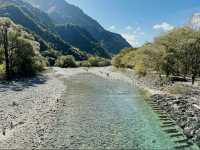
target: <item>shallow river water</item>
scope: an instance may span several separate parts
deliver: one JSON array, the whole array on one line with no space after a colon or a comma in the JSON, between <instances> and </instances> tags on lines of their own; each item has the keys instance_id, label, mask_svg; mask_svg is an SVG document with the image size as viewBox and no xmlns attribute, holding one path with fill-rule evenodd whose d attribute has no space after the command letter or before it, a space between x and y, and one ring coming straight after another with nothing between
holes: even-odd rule
<instances>
[{"instance_id":1,"label":"shallow river water","mask_svg":"<svg viewBox=\"0 0 200 150\"><path fill-rule=\"evenodd\" d=\"M44 146L44 148L82 149L128 149L147 150L156 149L163 150L168 149L172 150L176 145L172 139L161 129L158 116L147 103L143 95L139 90L124 82L113 80L107 80L92 74L80 74L65 80L67 88L65 95L63 96L64 100L64 106L57 115L57 124L48 137L47 142Z\"/></svg>"}]
</instances>

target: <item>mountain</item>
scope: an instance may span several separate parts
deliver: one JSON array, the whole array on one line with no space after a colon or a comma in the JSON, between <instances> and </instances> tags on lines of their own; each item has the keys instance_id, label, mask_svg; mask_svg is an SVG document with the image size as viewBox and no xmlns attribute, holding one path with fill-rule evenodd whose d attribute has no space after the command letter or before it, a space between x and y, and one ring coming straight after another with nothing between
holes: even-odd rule
<instances>
[{"instance_id":1,"label":"mountain","mask_svg":"<svg viewBox=\"0 0 200 150\"><path fill-rule=\"evenodd\" d=\"M29 30L29 32L33 33L42 46L42 50L46 50L50 46L55 49L75 56L78 59L84 59L84 54L78 51L62 40L59 36L55 34L51 28L53 25L53 23L49 17L44 13L40 10L33 7L31 5L20 0L0 0L0 17L7 17L11 19L17 24L19 24Z\"/></svg>"},{"instance_id":2,"label":"mountain","mask_svg":"<svg viewBox=\"0 0 200 150\"><path fill-rule=\"evenodd\" d=\"M90 54L100 56L109 57L108 53L100 46L100 43L93 38L89 32L82 28L78 26L74 25L66 24L68 25L57 25L55 28L55 30L60 36L64 41L67 41L74 46L79 48L83 51Z\"/></svg>"},{"instance_id":3,"label":"mountain","mask_svg":"<svg viewBox=\"0 0 200 150\"><path fill-rule=\"evenodd\" d=\"M200 13L194 13L189 22L189 26L195 29L200 29Z\"/></svg>"},{"instance_id":4,"label":"mountain","mask_svg":"<svg viewBox=\"0 0 200 150\"><path fill-rule=\"evenodd\" d=\"M66 2L65 0L25 0L27 1L37 8L38 8L46 12L51 18L54 22L56 24L72 24L77 25L87 30L95 39L101 43L102 47L112 54L116 54L117 53L122 49L126 47L131 47L130 45L121 35L117 34L107 31L96 21L87 15L79 8Z\"/></svg>"},{"instance_id":5,"label":"mountain","mask_svg":"<svg viewBox=\"0 0 200 150\"><path fill-rule=\"evenodd\" d=\"M16 24L19 24L23 26L35 35L37 41L38 40L39 41L41 46L41 50L44 51L48 49L51 47L56 50L65 53L72 55L77 59L80 60L86 59L87 55L87 54L98 55L98 56L108 58L109 56L107 52L101 47L99 47L97 42L93 37L92 39L90 34L84 30L81 30L80 27L74 26L75 27L65 28L60 26L56 26L50 17L44 12L39 9L34 7L28 3L21 0L0 0L0 17L8 17L13 20ZM85 47L81 47L81 43L85 43ZM75 38L79 38L79 40L75 42ZM66 37L66 35L74 35L72 36ZM85 48L83 51L80 49ZM80 38L80 34L81 36L83 38ZM62 34L65 33L65 35Z\"/></svg>"}]
</instances>

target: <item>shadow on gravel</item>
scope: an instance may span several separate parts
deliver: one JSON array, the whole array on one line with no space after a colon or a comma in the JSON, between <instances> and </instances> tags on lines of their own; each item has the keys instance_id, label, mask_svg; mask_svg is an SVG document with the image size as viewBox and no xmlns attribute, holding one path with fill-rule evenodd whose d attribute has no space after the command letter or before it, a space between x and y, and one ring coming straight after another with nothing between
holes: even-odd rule
<instances>
[{"instance_id":1,"label":"shadow on gravel","mask_svg":"<svg viewBox=\"0 0 200 150\"><path fill-rule=\"evenodd\" d=\"M45 84L48 79L48 77L44 75L38 75L35 77L31 78L17 79L9 82L7 81L0 81L0 92L5 92L9 90L14 91L22 91L27 88L31 87L35 87L41 84Z\"/></svg>"}]
</instances>

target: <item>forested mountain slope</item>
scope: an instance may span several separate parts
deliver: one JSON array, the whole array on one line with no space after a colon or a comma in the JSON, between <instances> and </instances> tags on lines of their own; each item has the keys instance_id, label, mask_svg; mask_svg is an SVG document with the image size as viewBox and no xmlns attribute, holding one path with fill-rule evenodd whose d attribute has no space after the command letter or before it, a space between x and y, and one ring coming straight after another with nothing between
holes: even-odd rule
<instances>
[{"instance_id":1,"label":"forested mountain slope","mask_svg":"<svg viewBox=\"0 0 200 150\"><path fill-rule=\"evenodd\" d=\"M34 6L46 12L52 19L56 24L74 24L79 26L87 30L96 40L100 42L103 48L109 52L109 53L114 54L118 53L121 49L128 47L132 47L130 45L121 35L110 32L106 30L96 21L87 15L79 8L66 2L65 0L25 0L28 1Z\"/></svg>"}]
</instances>

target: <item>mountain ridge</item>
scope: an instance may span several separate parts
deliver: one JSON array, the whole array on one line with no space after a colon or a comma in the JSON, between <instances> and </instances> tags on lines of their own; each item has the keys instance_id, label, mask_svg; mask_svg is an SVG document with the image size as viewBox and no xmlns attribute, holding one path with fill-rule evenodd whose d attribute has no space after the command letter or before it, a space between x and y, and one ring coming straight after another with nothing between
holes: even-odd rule
<instances>
[{"instance_id":1,"label":"mountain ridge","mask_svg":"<svg viewBox=\"0 0 200 150\"><path fill-rule=\"evenodd\" d=\"M70 4L64 0L26 0L34 6L40 9L48 14L55 23L56 24L74 24L86 29L98 42L100 42L102 47L106 50L112 54L116 54L117 53L122 49L127 47L131 47L131 45L119 34L113 33L104 29L98 22L86 14L78 7L74 5Z\"/></svg>"},{"instance_id":2,"label":"mountain ridge","mask_svg":"<svg viewBox=\"0 0 200 150\"><path fill-rule=\"evenodd\" d=\"M85 52L87 53L91 52L90 54L94 55L98 55L99 53L99 56L108 58L109 56L105 50L103 48L95 49L96 46L88 42L88 43L85 44L89 44L93 49L88 50L87 52L87 48L84 53L83 51L76 49L81 47L76 47L76 45L72 45L69 41L66 41L60 37L60 36L56 31L56 27L49 16L44 12L34 7L25 1L19 0L0 0L0 17L7 17L13 20L14 22L23 26L35 35L37 39L40 43L42 48L42 50L46 50L49 46L57 50L74 56L79 60L86 59L87 56L86 56Z\"/></svg>"}]
</instances>

